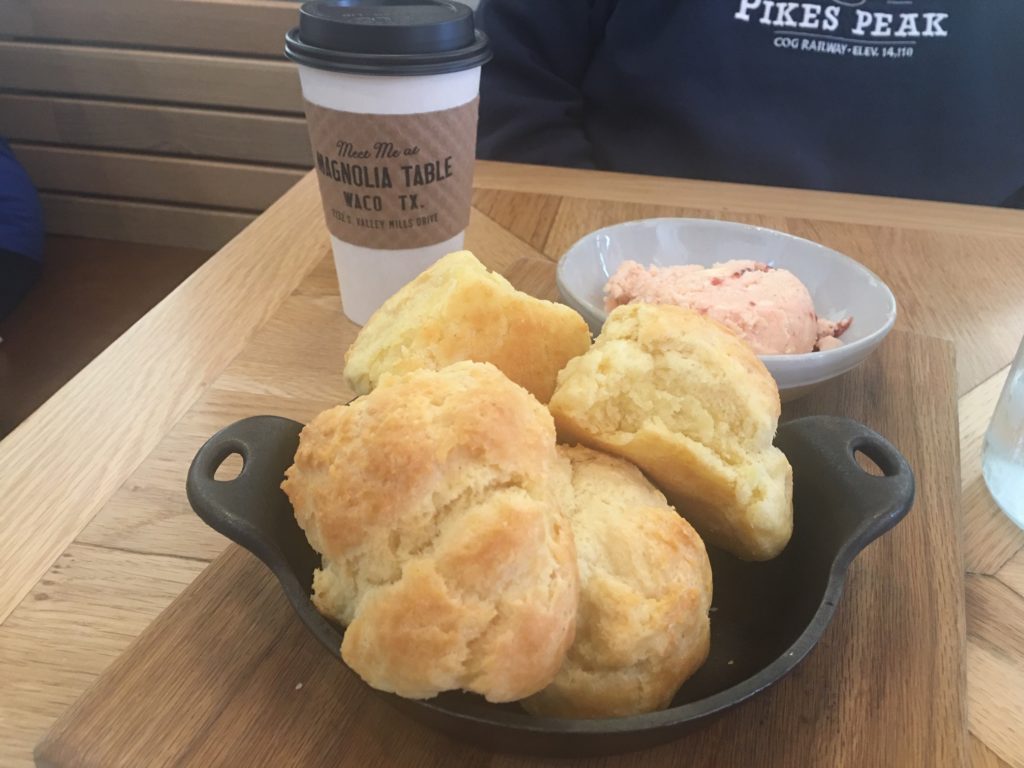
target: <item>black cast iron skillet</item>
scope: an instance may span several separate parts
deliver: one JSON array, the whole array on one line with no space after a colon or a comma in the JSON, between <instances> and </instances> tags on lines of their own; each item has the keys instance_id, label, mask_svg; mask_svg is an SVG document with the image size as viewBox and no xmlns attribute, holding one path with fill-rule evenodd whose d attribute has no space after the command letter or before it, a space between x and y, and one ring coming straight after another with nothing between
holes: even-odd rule
<instances>
[{"instance_id":1,"label":"black cast iron skillet","mask_svg":"<svg viewBox=\"0 0 1024 768\"><path fill-rule=\"evenodd\" d=\"M913 504L914 478L906 461L892 445L869 428L848 419L817 416L788 422L779 427L776 441L794 468L794 534L784 552L772 561L748 564L709 546L714 582L711 647L708 661L679 691L669 709L651 714L600 720L570 720L529 716L516 705L493 705L474 695L452 692L428 701L414 701L379 692L408 715L453 736L492 749L550 755L600 755L635 750L672 740L763 690L791 671L819 640L835 611L849 563L865 546L899 522ZM321 617L309 600L313 571L320 563L294 519L291 506L279 486L295 452L302 424L281 417L262 416L244 419L218 432L199 450L188 472L187 491L192 507L205 522L259 557L271 568L301 620L331 653L338 657L344 629ZM243 471L231 481L218 481L213 477L220 464L232 453L243 456ZM865 453L886 476L868 475L855 461L854 451Z\"/></svg>"}]
</instances>

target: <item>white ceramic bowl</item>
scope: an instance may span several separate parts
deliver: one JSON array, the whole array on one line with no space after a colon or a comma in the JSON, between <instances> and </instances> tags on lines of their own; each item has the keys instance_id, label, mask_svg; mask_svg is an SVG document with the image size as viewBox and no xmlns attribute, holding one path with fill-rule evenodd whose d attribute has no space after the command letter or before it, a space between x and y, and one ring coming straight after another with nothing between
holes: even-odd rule
<instances>
[{"instance_id":1,"label":"white ceramic bowl","mask_svg":"<svg viewBox=\"0 0 1024 768\"><path fill-rule=\"evenodd\" d=\"M582 314L595 335L599 333L606 316L603 303L603 287L622 262L630 259L644 265L712 264L733 259L752 259L791 271L807 286L819 316L835 321L850 315L854 321L842 338L844 345L832 350L802 354L766 355L761 357L778 384L784 400L798 397L813 386L847 372L864 360L880 343L896 321L896 301L890 289L875 274L851 258L815 242L770 229L726 221L674 218L662 218L629 222L600 229L581 238L561 257L557 272L557 284L563 300Z\"/></svg>"}]
</instances>

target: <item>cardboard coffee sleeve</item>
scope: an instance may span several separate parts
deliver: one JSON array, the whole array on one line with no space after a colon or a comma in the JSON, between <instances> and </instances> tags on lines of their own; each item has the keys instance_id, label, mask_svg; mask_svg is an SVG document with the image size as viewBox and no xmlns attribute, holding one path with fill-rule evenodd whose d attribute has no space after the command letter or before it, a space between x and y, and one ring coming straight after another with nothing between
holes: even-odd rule
<instances>
[{"instance_id":1,"label":"cardboard coffee sleeve","mask_svg":"<svg viewBox=\"0 0 1024 768\"><path fill-rule=\"evenodd\" d=\"M478 97L464 104L448 109L404 115L382 115L337 111L306 101L305 107L327 228L336 237L348 243L371 248L403 249L430 245L447 240L466 228L470 211Z\"/></svg>"}]
</instances>

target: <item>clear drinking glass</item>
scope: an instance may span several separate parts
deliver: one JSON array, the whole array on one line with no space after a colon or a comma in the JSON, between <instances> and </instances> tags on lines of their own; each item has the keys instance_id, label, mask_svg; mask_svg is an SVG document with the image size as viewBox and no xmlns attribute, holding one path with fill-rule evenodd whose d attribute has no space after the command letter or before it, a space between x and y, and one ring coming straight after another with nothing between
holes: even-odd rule
<instances>
[{"instance_id":1,"label":"clear drinking glass","mask_svg":"<svg viewBox=\"0 0 1024 768\"><path fill-rule=\"evenodd\" d=\"M1024 340L1022 340L998 402L990 425L985 436L982 454L982 464L985 481L994 499L1014 523L1024 529Z\"/></svg>"}]
</instances>

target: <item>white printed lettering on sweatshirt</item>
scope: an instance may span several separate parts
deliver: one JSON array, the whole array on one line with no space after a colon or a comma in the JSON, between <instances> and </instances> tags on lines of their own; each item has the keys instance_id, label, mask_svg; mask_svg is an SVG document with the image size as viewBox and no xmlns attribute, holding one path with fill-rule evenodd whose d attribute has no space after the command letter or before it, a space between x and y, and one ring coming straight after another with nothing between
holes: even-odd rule
<instances>
[{"instance_id":1,"label":"white printed lettering on sweatshirt","mask_svg":"<svg viewBox=\"0 0 1024 768\"><path fill-rule=\"evenodd\" d=\"M761 24L775 28L828 32L880 40L892 39L948 37L948 31L943 25L949 17L948 13L930 12L926 13L910 12L893 13L869 11L815 3L781 2L777 0L740 0L738 9L733 15L734 19L745 22L757 21Z\"/></svg>"}]
</instances>

